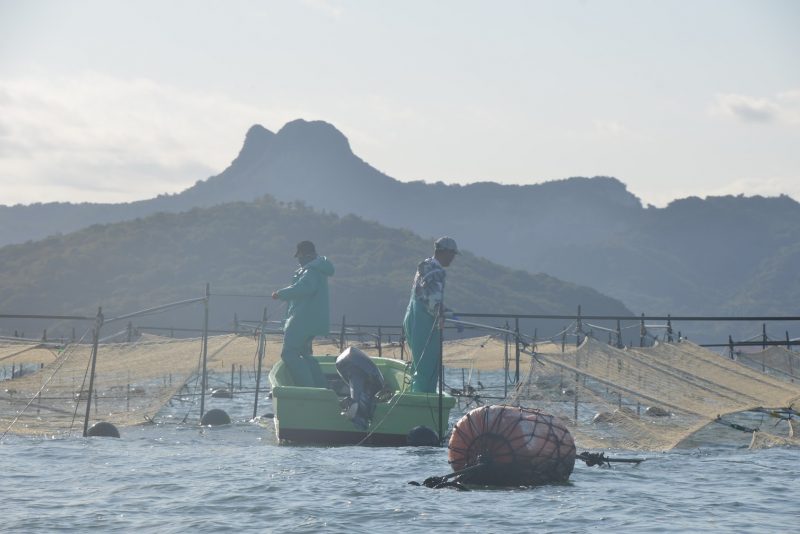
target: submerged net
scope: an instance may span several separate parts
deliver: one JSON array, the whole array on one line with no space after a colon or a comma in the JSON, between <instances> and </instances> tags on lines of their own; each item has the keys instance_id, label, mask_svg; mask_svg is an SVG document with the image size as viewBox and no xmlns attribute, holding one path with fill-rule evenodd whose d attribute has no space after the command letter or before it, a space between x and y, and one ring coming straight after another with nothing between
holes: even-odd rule
<instances>
[{"instance_id":1,"label":"submerged net","mask_svg":"<svg viewBox=\"0 0 800 534\"><path fill-rule=\"evenodd\" d=\"M196 390L201 362L202 339L175 339L144 335L134 342L99 344L89 422L106 421L120 427L140 424L152 419L171 398L183 389ZM71 344L60 348L6 343L0 345L0 363L6 372L0 392L0 429L17 434L55 434L82 431L89 386L88 372L91 356L91 344ZM238 361L253 362L256 344L252 338L228 335L208 337L207 366L234 364ZM13 378L7 371L10 365L15 370Z\"/></svg>"},{"instance_id":2,"label":"submerged net","mask_svg":"<svg viewBox=\"0 0 800 534\"><path fill-rule=\"evenodd\" d=\"M697 435L705 434L704 443L715 444L734 434L741 439L744 431L761 430L753 436L751 447L800 446L800 441L789 424L796 414L792 408L775 414L775 408L790 408L800 397L800 386L794 378L800 365L797 354L779 347L733 360L688 342L660 343L648 348L619 348L588 338L579 346L548 343L536 344L534 358L530 354L531 346L524 345L518 370L515 363L516 345L503 334L445 341L444 362L451 380L460 368L462 385L448 384L449 390L461 398L462 411L484 404L506 404L537 409L562 419L579 447L659 451L697 444ZM85 415L91 346L85 342L64 345L0 339L0 432L20 434L42 434L81 433ZM119 427L140 424L152 419L177 395L190 398L198 397L202 339L177 339L144 335L129 343L104 343L99 346L90 422L107 421ZM257 338L233 334L209 337L207 359L210 375L223 376L235 367L255 370ZM372 356L410 359L409 351L397 343L386 343L379 349L374 341L351 342ZM267 389L266 375L279 358L283 340L281 335L268 335L262 369L262 388ZM339 340L317 339L314 346L316 354L340 354ZM195 419L199 416L198 406L187 406Z\"/></svg>"},{"instance_id":3,"label":"submerged net","mask_svg":"<svg viewBox=\"0 0 800 534\"><path fill-rule=\"evenodd\" d=\"M762 416L768 408L788 407L800 398L800 387L792 382L759 371L686 341L678 343L660 343L648 348L619 348L588 338L578 348L549 344L537 346L535 359L526 355L519 382L502 402L509 404L539 409L565 420L579 447L639 450L666 450L689 443L697 431L717 425L738 431L756 430L735 420L739 414L754 410ZM477 368L482 357L495 363L497 369L507 369L505 353L510 351L513 369L514 346L507 350L504 340L487 337L470 351L464 344L448 343L445 352L445 361L457 362L459 366L472 360ZM769 424L769 432L762 431L756 446L768 442L768 434L788 436L788 423L775 427ZM792 439L785 444L793 444L797 440Z\"/></svg>"}]
</instances>

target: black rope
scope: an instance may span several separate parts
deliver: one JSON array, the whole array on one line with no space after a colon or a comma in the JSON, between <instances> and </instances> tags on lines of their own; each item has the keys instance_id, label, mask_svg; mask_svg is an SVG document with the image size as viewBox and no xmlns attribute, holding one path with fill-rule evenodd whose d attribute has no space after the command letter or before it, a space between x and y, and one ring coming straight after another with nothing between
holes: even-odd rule
<instances>
[{"instance_id":1,"label":"black rope","mask_svg":"<svg viewBox=\"0 0 800 534\"><path fill-rule=\"evenodd\" d=\"M715 422L725 425L733 429L748 433L758 432L760 430L757 428L752 428L741 425L722 419L720 415L718 415Z\"/></svg>"},{"instance_id":2,"label":"black rope","mask_svg":"<svg viewBox=\"0 0 800 534\"><path fill-rule=\"evenodd\" d=\"M583 452L576 455L576 459L584 461L588 467L596 466L605 467L611 467L611 463L632 463L637 466L646 459L630 458L612 458L605 456L604 452L593 453L587 452Z\"/></svg>"},{"instance_id":3,"label":"black rope","mask_svg":"<svg viewBox=\"0 0 800 534\"><path fill-rule=\"evenodd\" d=\"M409 485L419 486L423 486L434 489L439 489L452 487L461 491L470 491L459 479L464 475L484 470L491 465L490 461L479 455L477 464L470 466L464 468L442 476L434 476L426 478L421 484L415 481L408 482ZM456 478L456 480L450 481L451 478Z\"/></svg>"}]
</instances>

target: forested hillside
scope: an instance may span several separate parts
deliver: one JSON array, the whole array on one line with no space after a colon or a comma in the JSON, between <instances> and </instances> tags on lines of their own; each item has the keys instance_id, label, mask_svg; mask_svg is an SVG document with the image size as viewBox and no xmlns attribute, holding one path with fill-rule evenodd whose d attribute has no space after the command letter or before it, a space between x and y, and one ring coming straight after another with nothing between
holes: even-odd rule
<instances>
[{"instance_id":1,"label":"forested hillside","mask_svg":"<svg viewBox=\"0 0 800 534\"><path fill-rule=\"evenodd\" d=\"M400 325L408 299L411 281L418 262L432 253L432 241L402 230L392 229L356 217L319 213L299 203L285 205L267 197L251 203L232 203L175 214L160 214L127 222L93 226L75 233L0 249L0 309L5 313L94 314L100 304L108 317L203 295L206 283L211 283L212 293L266 295L289 284L296 265L293 257L296 242L310 238L335 265L337 274L331 280L332 316L337 322L344 313L349 321ZM580 303L585 313L630 314L623 304L586 287L575 286L546 275L511 270L464 251L449 269L446 299L449 307L463 311L574 314ZM267 298L256 299L212 298L212 324L229 325L235 312L242 318L258 318L264 305L270 307L273 319L283 315L281 305Z\"/></svg>"}]
</instances>

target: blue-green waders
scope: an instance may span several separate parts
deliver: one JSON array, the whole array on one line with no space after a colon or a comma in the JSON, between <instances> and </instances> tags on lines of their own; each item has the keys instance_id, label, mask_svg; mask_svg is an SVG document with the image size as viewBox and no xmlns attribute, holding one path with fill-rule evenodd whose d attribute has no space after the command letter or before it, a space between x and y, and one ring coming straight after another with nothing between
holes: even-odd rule
<instances>
[{"instance_id":1,"label":"blue-green waders","mask_svg":"<svg viewBox=\"0 0 800 534\"><path fill-rule=\"evenodd\" d=\"M312 342L315 335L326 335L329 331L329 307L328 278L334 274L333 264L321 255L295 271L292 285L277 291L278 298L288 302L287 317L284 327L284 344L280 357L289 370L296 386L327 387L327 382L316 359L312 357Z\"/></svg>"},{"instance_id":2,"label":"blue-green waders","mask_svg":"<svg viewBox=\"0 0 800 534\"><path fill-rule=\"evenodd\" d=\"M283 348L281 354L281 358L288 369L296 385L312 387L327 387L327 382L316 359L312 357L312 347L313 335L303 335L299 328L294 328L290 325L285 331Z\"/></svg>"},{"instance_id":3,"label":"blue-green waders","mask_svg":"<svg viewBox=\"0 0 800 534\"><path fill-rule=\"evenodd\" d=\"M430 314L424 304L420 302L412 295L404 319L404 329L407 343L411 350L413 358L413 371L411 388L413 392L436 392L439 377L440 365L440 354L441 346L439 329L436 325L435 317Z\"/></svg>"}]
</instances>

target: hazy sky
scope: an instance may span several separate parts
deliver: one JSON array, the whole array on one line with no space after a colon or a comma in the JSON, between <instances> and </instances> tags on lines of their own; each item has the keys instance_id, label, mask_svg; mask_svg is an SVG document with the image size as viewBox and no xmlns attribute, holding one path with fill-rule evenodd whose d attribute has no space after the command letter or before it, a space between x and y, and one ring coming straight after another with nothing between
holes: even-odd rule
<instances>
[{"instance_id":1,"label":"hazy sky","mask_svg":"<svg viewBox=\"0 0 800 534\"><path fill-rule=\"evenodd\" d=\"M788 194L800 201L800 2L792 0L592 1L295 1L72 1L0 0L0 205L44 201L125 201L176 191L222 171L237 154L248 127L258 122L273 132L295 118L330 121L347 136L356 155L396 179L456 182L491 180L507 183L535 183L574 176L615 175L645 202L661 206L679 196L719 194Z\"/></svg>"}]
</instances>

